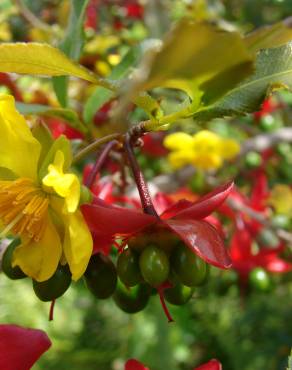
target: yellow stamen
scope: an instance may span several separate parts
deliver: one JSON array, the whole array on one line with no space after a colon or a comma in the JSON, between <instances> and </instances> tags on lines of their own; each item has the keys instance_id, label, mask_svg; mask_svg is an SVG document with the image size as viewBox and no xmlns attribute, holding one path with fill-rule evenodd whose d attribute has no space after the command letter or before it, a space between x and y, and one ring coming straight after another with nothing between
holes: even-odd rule
<instances>
[{"instance_id":1,"label":"yellow stamen","mask_svg":"<svg viewBox=\"0 0 292 370\"><path fill-rule=\"evenodd\" d=\"M35 184L31 179L21 178L14 181L0 181L0 218L5 227L0 234L1 238L11 232L17 235L23 235L36 241L38 241L42 238L45 228L47 217L47 213L49 201L45 193L39 188Z\"/></svg>"}]
</instances>

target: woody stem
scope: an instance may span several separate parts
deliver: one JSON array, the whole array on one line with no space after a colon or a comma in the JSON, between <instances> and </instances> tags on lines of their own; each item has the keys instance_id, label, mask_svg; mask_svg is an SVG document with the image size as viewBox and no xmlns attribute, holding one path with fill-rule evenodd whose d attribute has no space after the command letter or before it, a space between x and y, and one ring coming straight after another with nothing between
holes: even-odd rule
<instances>
[{"instance_id":1,"label":"woody stem","mask_svg":"<svg viewBox=\"0 0 292 370\"><path fill-rule=\"evenodd\" d=\"M85 182L85 185L90 189L92 186L98 173L99 173L105 162L111 150L118 144L118 140L114 140L107 143L100 154L99 155L95 163L93 168Z\"/></svg>"},{"instance_id":2,"label":"woody stem","mask_svg":"<svg viewBox=\"0 0 292 370\"><path fill-rule=\"evenodd\" d=\"M152 202L148 187L135 156L132 145L132 138L129 133L125 135L125 140L124 145L127 156L137 187L141 201L144 212L151 215L158 217Z\"/></svg>"}]
</instances>

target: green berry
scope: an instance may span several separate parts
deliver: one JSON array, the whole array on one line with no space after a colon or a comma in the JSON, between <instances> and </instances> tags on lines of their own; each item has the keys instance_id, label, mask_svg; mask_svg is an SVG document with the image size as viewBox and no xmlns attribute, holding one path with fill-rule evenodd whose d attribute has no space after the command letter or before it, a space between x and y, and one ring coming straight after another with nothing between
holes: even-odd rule
<instances>
[{"instance_id":1,"label":"green berry","mask_svg":"<svg viewBox=\"0 0 292 370\"><path fill-rule=\"evenodd\" d=\"M271 280L267 272L262 268L259 267L252 270L249 276L249 280L251 287L258 291L264 292L268 292L271 290L272 284Z\"/></svg>"},{"instance_id":2,"label":"green berry","mask_svg":"<svg viewBox=\"0 0 292 370\"><path fill-rule=\"evenodd\" d=\"M19 244L20 246L20 239L17 238L12 241L4 252L2 260L2 269L3 271L9 278L14 280L19 279L25 278L26 276L19 266L12 267L12 263L13 253L15 249Z\"/></svg>"},{"instance_id":3,"label":"green berry","mask_svg":"<svg viewBox=\"0 0 292 370\"><path fill-rule=\"evenodd\" d=\"M140 311L144 309L148 303L151 291L151 286L144 284L139 284L133 287L126 287L119 279L117 285L117 286L115 291L113 295L113 299L118 307L125 312L130 313L135 313Z\"/></svg>"},{"instance_id":4,"label":"green berry","mask_svg":"<svg viewBox=\"0 0 292 370\"><path fill-rule=\"evenodd\" d=\"M117 272L120 279L126 286L130 287L134 286L139 283L143 280L142 276L140 272L139 263L139 258L137 254L133 251L128 248L128 249L124 250L119 256L117 262Z\"/></svg>"},{"instance_id":5,"label":"green berry","mask_svg":"<svg viewBox=\"0 0 292 370\"><path fill-rule=\"evenodd\" d=\"M169 261L167 256L165 252L161 249L154 245L150 245L145 249L144 249L140 256L139 262L141 273L145 281L154 287L158 286L167 280L169 272Z\"/></svg>"},{"instance_id":6,"label":"green berry","mask_svg":"<svg viewBox=\"0 0 292 370\"><path fill-rule=\"evenodd\" d=\"M200 285L205 281L208 270L207 265L203 260L195 255L188 247L181 243L174 250L171 256L171 267L177 275L181 283L185 285L190 287Z\"/></svg>"},{"instance_id":7,"label":"green berry","mask_svg":"<svg viewBox=\"0 0 292 370\"><path fill-rule=\"evenodd\" d=\"M193 294L194 290L194 288L188 287L182 284L178 283L178 284L171 288L167 289L165 289L164 294L165 299L170 303L174 305L183 305L187 303L191 298Z\"/></svg>"},{"instance_id":8,"label":"green berry","mask_svg":"<svg viewBox=\"0 0 292 370\"><path fill-rule=\"evenodd\" d=\"M106 299L112 295L116 287L117 280L117 276L116 269L112 261L107 257L99 253L92 256L89 262L88 266L84 275L85 279L86 286L95 297L101 299Z\"/></svg>"},{"instance_id":9,"label":"green berry","mask_svg":"<svg viewBox=\"0 0 292 370\"><path fill-rule=\"evenodd\" d=\"M45 302L53 300L61 296L66 292L69 287L71 283L71 274L68 265L62 266L60 265L55 272L51 278L45 281L40 282L33 280L33 288L36 295L40 300Z\"/></svg>"}]
</instances>

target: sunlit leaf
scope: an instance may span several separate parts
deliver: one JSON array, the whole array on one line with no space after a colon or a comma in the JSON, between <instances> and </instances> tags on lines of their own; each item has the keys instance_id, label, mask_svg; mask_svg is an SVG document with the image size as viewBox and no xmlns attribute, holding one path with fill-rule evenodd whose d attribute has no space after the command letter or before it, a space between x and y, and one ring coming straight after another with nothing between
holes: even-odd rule
<instances>
[{"instance_id":1,"label":"sunlit leaf","mask_svg":"<svg viewBox=\"0 0 292 370\"><path fill-rule=\"evenodd\" d=\"M292 35L291 20L288 19L277 23L271 26L267 26L260 28L249 34L244 39L247 46L250 51L255 52L259 51L261 49L271 48L280 46L292 40Z\"/></svg>"},{"instance_id":2,"label":"sunlit leaf","mask_svg":"<svg viewBox=\"0 0 292 370\"><path fill-rule=\"evenodd\" d=\"M104 104L115 96L115 93L102 87L97 87L90 96L86 102L84 107L83 116L85 122L89 124L92 120L95 114ZM137 61L139 53L137 48L132 48L124 57L120 63L114 68L110 75L111 80L116 80L125 77L129 71L129 70Z\"/></svg>"},{"instance_id":3,"label":"sunlit leaf","mask_svg":"<svg viewBox=\"0 0 292 370\"><path fill-rule=\"evenodd\" d=\"M291 89L292 85L292 42L277 48L265 49L259 52L257 57L255 73L216 102L197 111L193 116L198 120L207 120L216 117L229 116L248 113L258 110L262 102L268 93L276 89L283 88L287 88Z\"/></svg>"},{"instance_id":4,"label":"sunlit leaf","mask_svg":"<svg viewBox=\"0 0 292 370\"><path fill-rule=\"evenodd\" d=\"M62 51L71 59L77 61L81 54L84 44L85 39L83 26L84 20L85 11L89 0L86 0L81 2L78 0L71 0L71 8L70 15L66 32L65 37L59 46ZM58 99L61 105L65 107L67 104L68 77L62 76L58 77L53 77L53 85Z\"/></svg>"},{"instance_id":5,"label":"sunlit leaf","mask_svg":"<svg viewBox=\"0 0 292 370\"><path fill-rule=\"evenodd\" d=\"M233 87L241 80L247 76L252 70L252 64L253 58L248 51L243 40L237 32L227 32L217 28L216 26L202 22L198 23L187 20L183 20L176 25L172 32L168 34L161 49L154 56L150 64L148 76L142 85L143 89L147 90L160 86L180 89L186 91L193 100L199 89L204 92L208 92L208 100L212 99L216 96L221 95L229 89Z\"/></svg>"},{"instance_id":6,"label":"sunlit leaf","mask_svg":"<svg viewBox=\"0 0 292 370\"><path fill-rule=\"evenodd\" d=\"M35 43L2 43L0 46L0 72L9 72L23 74L51 76L74 76L98 84L100 82L99 78L90 71L74 62L69 59L62 51L47 44Z\"/></svg>"}]
</instances>

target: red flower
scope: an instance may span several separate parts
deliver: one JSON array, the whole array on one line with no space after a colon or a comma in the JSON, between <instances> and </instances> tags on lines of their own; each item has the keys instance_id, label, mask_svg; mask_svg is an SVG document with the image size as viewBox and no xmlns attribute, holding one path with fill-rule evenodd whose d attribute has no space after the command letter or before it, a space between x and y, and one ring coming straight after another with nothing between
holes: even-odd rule
<instances>
[{"instance_id":1,"label":"red flower","mask_svg":"<svg viewBox=\"0 0 292 370\"><path fill-rule=\"evenodd\" d=\"M168 208L158 217L138 212L138 211L120 207L112 206L97 198L95 198L92 204L82 206L83 213L88 224L92 232L100 236L109 237L113 239L117 236L127 239L136 234L149 231L148 227L162 227L168 229L175 234L196 254L208 263L221 268L226 268L230 267L231 263L230 259L224 247L223 240L215 228L204 219L222 204L232 189L233 183L229 183L215 189L214 191L204 196L197 202L192 202L185 200L180 200Z\"/></svg>"},{"instance_id":2,"label":"red flower","mask_svg":"<svg viewBox=\"0 0 292 370\"><path fill-rule=\"evenodd\" d=\"M40 330L24 328L16 325L0 325L0 369L7 370L29 370L42 354L50 348L51 342L45 333Z\"/></svg>"},{"instance_id":3,"label":"red flower","mask_svg":"<svg viewBox=\"0 0 292 370\"><path fill-rule=\"evenodd\" d=\"M136 360L134 359L130 359L126 362L125 366L125 370L149 370L149 369L145 367L145 366Z\"/></svg>"},{"instance_id":4,"label":"red flower","mask_svg":"<svg viewBox=\"0 0 292 370\"><path fill-rule=\"evenodd\" d=\"M222 366L220 362L218 360L214 359L213 359L209 361L209 362L202 365L198 367L193 369L194 370L222 370Z\"/></svg>"},{"instance_id":5,"label":"red flower","mask_svg":"<svg viewBox=\"0 0 292 370\"><path fill-rule=\"evenodd\" d=\"M279 255L285 247L281 244L276 248L271 249L262 247L256 254L253 253L252 248L253 236L246 224L242 219L238 219L235 231L231 240L231 244L230 253L232 261L232 267L238 272L242 282L246 282L248 278L250 271L257 267L261 267L270 272L277 273L284 273L292 270L292 264L280 258Z\"/></svg>"},{"instance_id":6,"label":"red flower","mask_svg":"<svg viewBox=\"0 0 292 370\"><path fill-rule=\"evenodd\" d=\"M259 120L266 115L267 115L273 112L277 109L281 107L281 104L276 102L271 98L267 98L262 104L260 111L255 112L254 114L254 118L257 120Z\"/></svg>"},{"instance_id":7,"label":"red flower","mask_svg":"<svg viewBox=\"0 0 292 370\"><path fill-rule=\"evenodd\" d=\"M202 365L193 369L194 370L222 370L222 366L220 362L217 360L213 359L209 361L209 362ZM134 359L129 359L125 365L125 370L150 370L147 368L142 364L136 360Z\"/></svg>"},{"instance_id":8,"label":"red flower","mask_svg":"<svg viewBox=\"0 0 292 370\"><path fill-rule=\"evenodd\" d=\"M158 157L165 156L168 152L168 151L163 145L163 140L165 136L165 133L161 132L153 132L155 133L150 133L146 135L142 138L143 142L143 144L142 151L148 155L154 157Z\"/></svg>"},{"instance_id":9,"label":"red flower","mask_svg":"<svg viewBox=\"0 0 292 370\"><path fill-rule=\"evenodd\" d=\"M46 118L46 122L51 130L52 134L55 139L59 137L60 135L64 135L69 139L83 139L84 135L79 131L67 125L66 122L59 119L51 118Z\"/></svg>"}]
</instances>

